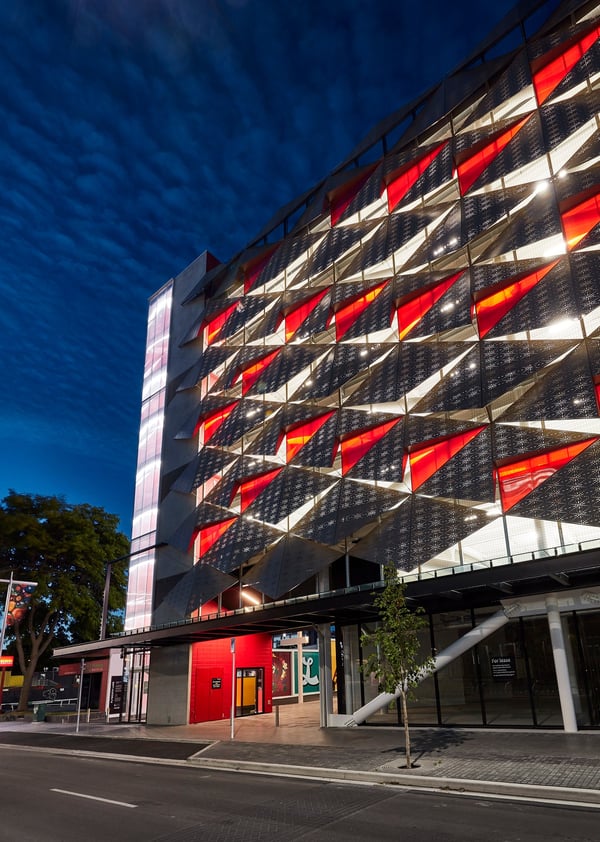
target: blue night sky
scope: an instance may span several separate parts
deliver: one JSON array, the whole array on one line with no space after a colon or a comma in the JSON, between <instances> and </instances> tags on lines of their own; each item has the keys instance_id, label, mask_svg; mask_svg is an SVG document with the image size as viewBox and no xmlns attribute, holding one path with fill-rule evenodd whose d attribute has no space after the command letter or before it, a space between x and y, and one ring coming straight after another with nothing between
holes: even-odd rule
<instances>
[{"instance_id":1,"label":"blue night sky","mask_svg":"<svg viewBox=\"0 0 600 842\"><path fill-rule=\"evenodd\" d=\"M3 199L0 210L0 350L3 382L0 421L0 498L11 488L23 493L58 494L69 502L98 504L121 517L121 529L130 534L148 297L206 248L225 262L245 246L278 209L320 179L345 158L373 125L451 71L513 6L512 0L408 3L386 0L4 0L0 4L0 175Z\"/></svg>"}]
</instances>

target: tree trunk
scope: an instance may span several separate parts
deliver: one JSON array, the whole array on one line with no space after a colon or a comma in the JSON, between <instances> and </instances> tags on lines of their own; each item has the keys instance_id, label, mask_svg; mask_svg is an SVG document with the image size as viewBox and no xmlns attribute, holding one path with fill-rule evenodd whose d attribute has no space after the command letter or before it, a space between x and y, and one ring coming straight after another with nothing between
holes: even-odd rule
<instances>
[{"instance_id":1,"label":"tree trunk","mask_svg":"<svg viewBox=\"0 0 600 842\"><path fill-rule=\"evenodd\" d=\"M40 659L54 638L54 633L58 617L57 613L51 622L52 612L47 612L43 620L42 630L38 636L34 632L34 620L35 608L31 607L28 615L26 632L31 645L31 650L27 661L24 649L20 623L16 623L14 627L16 648L20 667L23 673L24 681L20 694L18 712L27 712L33 677ZM44 636L44 628L49 629Z\"/></svg>"},{"instance_id":2,"label":"tree trunk","mask_svg":"<svg viewBox=\"0 0 600 842\"><path fill-rule=\"evenodd\" d=\"M18 711L19 713L26 712L28 708L28 704L33 678L36 668L38 659L32 657L28 664L24 674L24 681L21 690L19 700Z\"/></svg>"},{"instance_id":3,"label":"tree trunk","mask_svg":"<svg viewBox=\"0 0 600 842\"><path fill-rule=\"evenodd\" d=\"M411 758L411 752L409 728L406 691L401 690L401 697L402 715L404 727L406 761L406 769L408 770L412 769Z\"/></svg>"}]
</instances>

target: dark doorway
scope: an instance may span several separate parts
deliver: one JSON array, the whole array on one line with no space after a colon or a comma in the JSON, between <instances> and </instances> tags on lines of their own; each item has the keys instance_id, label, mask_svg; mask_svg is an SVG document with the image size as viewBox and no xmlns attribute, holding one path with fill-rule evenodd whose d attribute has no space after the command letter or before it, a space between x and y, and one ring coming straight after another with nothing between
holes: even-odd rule
<instances>
[{"instance_id":1,"label":"dark doorway","mask_svg":"<svg viewBox=\"0 0 600 842\"><path fill-rule=\"evenodd\" d=\"M83 679L81 699L81 708L95 710L99 709L100 699L100 694L102 679L102 673L94 673L84 674Z\"/></svg>"}]
</instances>

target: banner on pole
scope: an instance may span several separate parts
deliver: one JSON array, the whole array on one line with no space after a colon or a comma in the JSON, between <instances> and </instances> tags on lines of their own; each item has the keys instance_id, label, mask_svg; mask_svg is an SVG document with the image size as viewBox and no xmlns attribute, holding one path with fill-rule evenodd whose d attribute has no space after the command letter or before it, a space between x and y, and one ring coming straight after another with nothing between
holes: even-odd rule
<instances>
[{"instance_id":1,"label":"banner on pole","mask_svg":"<svg viewBox=\"0 0 600 842\"><path fill-rule=\"evenodd\" d=\"M31 597L35 589L35 585L31 583L17 582L13 581L11 587L6 620L6 626L9 627L21 621L26 613Z\"/></svg>"}]
</instances>

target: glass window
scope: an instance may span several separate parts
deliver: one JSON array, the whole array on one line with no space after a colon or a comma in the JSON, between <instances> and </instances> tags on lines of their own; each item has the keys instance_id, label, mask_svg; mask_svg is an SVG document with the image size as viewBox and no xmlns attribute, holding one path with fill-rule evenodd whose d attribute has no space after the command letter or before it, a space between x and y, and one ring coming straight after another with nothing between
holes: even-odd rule
<instances>
[{"instance_id":1,"label":"glass window","mask_svg":"<svg viewBox=\"0 0 600 842\"><path fill-rule=\"evenodd\" d=\"M475 649L473 648L457 658L437 673L442 724L447 725L476 725L483 724L479 691ZM470 612L459 611L439 614L434 617L434 638L437 654L441 652L473 628Z\"/></svg>"},{"instance_id":2,"label":"glass window","mask_svg":"<svg viewBox=\"0 0 600 842\"><path fill-rule=\"evenodd\" d=\"M572 688L577 719L579 727L600 727L600 611L587 611L569 615L566 619L568 647L567 655L572 678Z\"/></svg>"}]
</instances>

